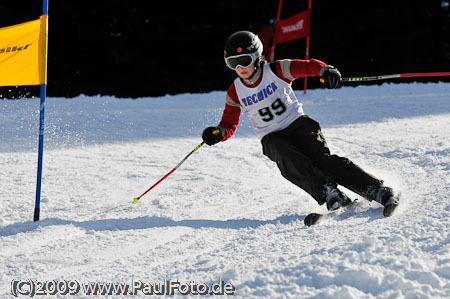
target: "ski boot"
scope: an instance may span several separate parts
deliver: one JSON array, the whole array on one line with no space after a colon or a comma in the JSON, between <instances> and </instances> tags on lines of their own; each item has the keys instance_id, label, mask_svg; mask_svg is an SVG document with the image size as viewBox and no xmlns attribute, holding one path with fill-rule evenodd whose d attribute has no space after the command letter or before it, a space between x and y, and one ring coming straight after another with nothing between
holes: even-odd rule
<instances>
[{"instance_id":1,"label":"ski boot","mask_svg":"<svg viewBox=\"0 0 450 299\"><path fill-rule=\"evenodd\" d=\"M328 190L326 200L327 208L329 211L333 211L345 206L349 205L352 201L342 192L338 189L337 188L329 187Z\"/></svg>"},{"instance_id":2,"label":"ski boot","mask_svg":"<svg viewBox=\"0 0 450 299\"><path fill-rule=\"evenodd\" d=\"M401 195L399 194L395 195L393 189L389 187L382 186L377 193L375 200L376 201L384 206L384 208L383 213L384 217L390 217L398 206L401 199Z\"/></svg>"}]
</instances>

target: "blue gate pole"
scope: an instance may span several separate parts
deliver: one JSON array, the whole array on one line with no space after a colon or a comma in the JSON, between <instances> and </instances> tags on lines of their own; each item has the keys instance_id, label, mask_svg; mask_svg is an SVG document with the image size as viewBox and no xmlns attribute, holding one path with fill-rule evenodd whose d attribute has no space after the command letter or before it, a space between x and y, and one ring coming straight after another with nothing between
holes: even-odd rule
<instances>
[{"instance_id":1,"label":"blue gate pole","mask_svg":"<svg viewBox=\"0 0 450 299\"><path fill-rule=\"evenodd\" d=\"M45 107L46 89L46 85L41 83L40 90L40 124L39 133L38 156L38 163L37 178L36 193L36 197L34 215L34 222L39 221L40 211L40 204L41 186L42 174L43 154L44 132Z\"/></svg>"},{"instance_id":2,"label":"blue gate pole","mask_svg":"<svg viewBox=\"0 0 450 299\"><path fill-rule=\"evenodd\" d=\"M40 84L40 111L39 132L38 155L37 183L36 186L36 197L34 215L34 222L39 221L40 213L40 204L41 188L42 174L43 154L44 134L45 106L46 94L46 90L47 84ZM43 0L43 15L48 15L48 0ZM46 62L41 62L46 64L48 62L44 61ZM41 67L46 68L46 65ZM46 70L44 75L46 76ZM45 79L46 83L46 78Z\"/></svg>"}]
</instances>

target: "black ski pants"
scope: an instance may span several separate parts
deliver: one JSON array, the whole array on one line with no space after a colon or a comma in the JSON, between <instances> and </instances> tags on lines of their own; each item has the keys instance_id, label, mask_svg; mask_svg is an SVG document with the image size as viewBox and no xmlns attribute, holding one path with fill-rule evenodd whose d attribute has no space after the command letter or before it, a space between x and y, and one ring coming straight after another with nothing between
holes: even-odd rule
<instances>
[{"instance_id":1,"label":"black ski pants","mask_svg":"<svg viewBox=\"0 0 450 299\"><path fill-rule=\"evenodd\" d=\"M341 185L369 200L374 200L377 192L384 182L366 172L347 158L335 155L331 155L323 134L319 123L307 115L303 115L286 128L282 130L270 133L262 138L263 153L273 161L277 163L283 177L290 181L307 192L320 204L325 204L328 187L337 187L337 185Z\"/></svg>"}]
</instances>

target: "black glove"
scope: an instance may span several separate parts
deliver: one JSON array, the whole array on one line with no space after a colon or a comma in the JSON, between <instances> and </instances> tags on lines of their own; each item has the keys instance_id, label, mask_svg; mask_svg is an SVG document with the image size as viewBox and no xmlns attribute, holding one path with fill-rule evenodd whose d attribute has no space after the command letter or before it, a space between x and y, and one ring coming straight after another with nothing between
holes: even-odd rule
<instances>
[{"instance_id":1,"label":"black glove","mask_svg":"<svg viewBox=\"0 0 450 299\"><path fill-rule=\"evenodd\" d=\"M221 141L225 135L225 131L223 127L207 127L203 132L202 137L204 142L210 146L215 144Z\"/></svg>"},{"instance_id":2,"label":"black glove","mask_svg":"<svg viewBox=\"0 0 450 299\"><path fill-rule=\"evenodd\" d=\"M320 70L321 82L323 84L329 89L332 89L337 88L340 86L341 74L335 67L328 65L326 66L325 66Z\"/></svg>"}]
</instances>

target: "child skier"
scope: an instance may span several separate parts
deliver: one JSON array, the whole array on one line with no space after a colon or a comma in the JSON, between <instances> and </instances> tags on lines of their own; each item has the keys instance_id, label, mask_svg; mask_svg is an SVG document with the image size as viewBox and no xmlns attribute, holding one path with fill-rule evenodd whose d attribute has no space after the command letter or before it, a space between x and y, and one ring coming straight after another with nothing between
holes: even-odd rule
<instances>
[{"instance_id":1,"label":"child skier","mask_svg":"<svg viewBox=\"0 0 450 299\"><path fill-rule=\"evenodd\" d=\"M227 91L225 108L220 123L215 127L208 127L203 131L202 138L206 144L212 145L230 138L236 130L240 117L241 109L247 114L257 135L261 140L264 155L276 163L284 177L311 195L321 205L325 203L329 211L335 210L350 203L349 198L336 186L341 185L358 194L370 201L374 200L385 206L397 206L398 200L391 188L383 185L383 181L367 173L347 158L331 155L320 126L317 121L305 114L292 89L291 84L293 80L306 76L320 76L328 88L339 88L341 75L336 68L316 59L306 60L291 59L281 60L268 64L262 56L263 48L258 36L248 31L240 31L231 35L225 43L224 56L227 67L235 71L238 75Z\"/></svg>"}]
</instances>

